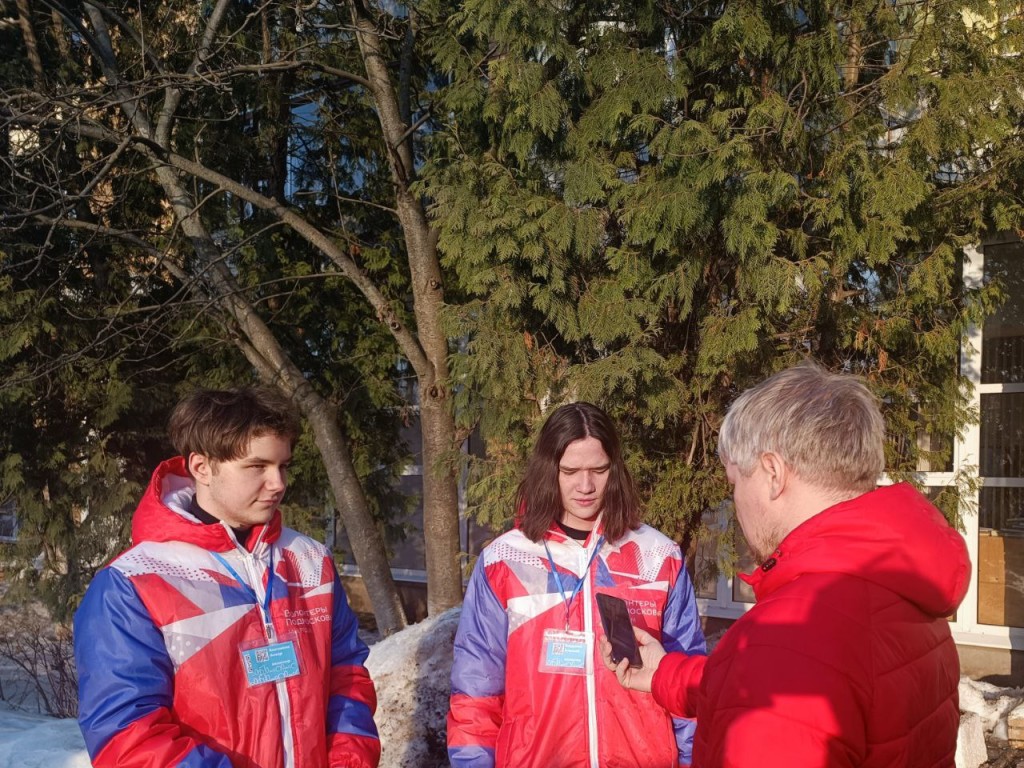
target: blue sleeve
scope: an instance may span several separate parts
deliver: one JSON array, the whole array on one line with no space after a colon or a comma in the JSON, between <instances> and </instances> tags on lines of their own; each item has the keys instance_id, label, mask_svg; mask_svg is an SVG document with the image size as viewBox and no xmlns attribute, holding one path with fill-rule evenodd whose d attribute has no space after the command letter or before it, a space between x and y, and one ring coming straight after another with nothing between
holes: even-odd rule
<instances>
[{"instance_id":1,"label":"blue sleeve","mask_svg":"<svg viewBox=\"0 0 1024 768\"><path fill-rule=\"evenodd\" d=\"M334 584L333 595L332 640L332 665L344 665L363 666L369 654L368 646L358 637L358 619L349 605L347 597L336 570L333 574Z\"/></svg>"},{"instance_id":2,"label":"blue sleeve","mask_svg":"<svg viewBox=\"0 0 1024 768\"><path fill-rule=\"evenodd\" d=\"M371 764L376 764L376 758L370 760L370 755L379 751L378 731L373 717L376 707L376 693L365 664L368 654L368 646L359 638L357 617L350 607L339 577L335 569L332 632L332 665L327 720L327 733L343 737L333 741L332 754L347 750L360 753Z\"/></svg>"},{"instance_id":3,"label":"blue sleeve","mask_svg":"<svg viewBox=\"0 0 1024 768\"><path fill-rule=\"evenodd\" d=\"M483 556L478 561L468 584L455 640L451 680L451 698L448 719L448 752L451 765L456 768L490 768L495 763L495 749L504 701L508 625L506 613L487 578Z\"/></svg>"},{"instance_id":4,"label":"blue sleeve","mask_svg":"<svg viewBox=\"0 0 1024 768\"><path fill-rule=\"evenodd\" d=\"M97 768L113 767L174 765L189 768L232 768L227 757L184 735L172 714L174 671L162 637L129 580L114 568L104 568L95 576L74 618L74 648L79 684L79 722L90 757Z\"/></svg>"},{"instance_id":5,"label":"blue sleeve","mask_svg":"<svg viewBox=\"0 0 1024 768\"><path fill-rule=\"evenodd\" d=\"M670 591L663 616L662 637L662 644L667 651L701 655L706 655L706 645L697 608L694 590L685 565L680 570L675 583ZM696 729L696 720L682 718L673 718L673 722L681 765L691 765L693 737Z\"/></svg>"}]
</instances>

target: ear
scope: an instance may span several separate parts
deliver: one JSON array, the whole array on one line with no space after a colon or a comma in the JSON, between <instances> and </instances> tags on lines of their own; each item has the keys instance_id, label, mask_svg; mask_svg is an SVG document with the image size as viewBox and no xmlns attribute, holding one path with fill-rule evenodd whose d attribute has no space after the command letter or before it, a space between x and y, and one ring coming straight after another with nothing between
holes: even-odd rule
<instances>
[{"instance_id":1,"label":"ear","mask_svg":"<svg viewBox=\"0 0 1024 768\"><path fill-rule=\"evenodd\" d=\"M190 473L195 480L197 484L206 485L210 485L210 478L213 474L212 461L206 456L202 454L194 452L188 455L187 464Z\"/></svg>"},{"instance_id":2,"label":"ear","mask_svg":"<svg viewBox=\"0 0 1024 768\"><path fill-rule=\"evenodd\" d=\"M791 471L786 463L777 453L769 451L762 453L760 459L762 468L766 475L769 485L769 498L774 501L779 498L786 488L791 478Z\"/></svg>"}]
</instances>

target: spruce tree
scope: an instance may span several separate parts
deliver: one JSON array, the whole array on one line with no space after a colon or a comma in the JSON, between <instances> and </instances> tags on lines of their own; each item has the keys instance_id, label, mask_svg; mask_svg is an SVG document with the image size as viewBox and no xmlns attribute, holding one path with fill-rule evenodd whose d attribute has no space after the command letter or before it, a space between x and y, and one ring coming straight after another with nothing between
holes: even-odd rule
<instances>
[{"instance_id":1,"label":"spruce tree","mask_svg":"<svg viewBox=\"0 0 1024 768\"><path fill-rule=\"evenodd\" d=\"M895 478L909 477L927 461L935 468L951 464L952 436L971 418L957 357L967 329L998 301L997 285L965 288L961 276L963 250L992 232L1021 226L1022 28L1018 4L996 2L878 3L874 1L661 3L572 2L546 6L519 0L470 0L449 20L433 54L449 80L442 97L451 120L447 152L438 151L424 173L445 261L471 299L449 311L451 334L468 340L452 366L462 384L461 413L482 425L489 454L474 467L472 508L495 525L510 519L512 492L532 436L549 409L566 400L588 399L610 410L625 434L630 464L647 491L647 520L683 541L729 493L716 454L717 431L727 406L738 392L784 366L812 357L830 369L861 374L882 400L888 426L887 471ZM955 493L942 500L954 519Z\"/></svg>"}]
</instances>

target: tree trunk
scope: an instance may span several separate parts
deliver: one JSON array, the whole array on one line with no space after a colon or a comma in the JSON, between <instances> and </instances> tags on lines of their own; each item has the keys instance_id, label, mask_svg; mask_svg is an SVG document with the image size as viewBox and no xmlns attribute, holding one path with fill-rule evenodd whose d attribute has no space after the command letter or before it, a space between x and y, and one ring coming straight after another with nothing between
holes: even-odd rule
<instances>
[{"instance_id":1,"label":"tree trunk","mask_svg":"<svg viewBox=\"0 0 1024 768\"><path fill-rule=\"evenodd\" d=\"M331 407L307 382L300 395L292 394L309 420L319 451L324 462L339 513L344 523L354 555L372 603L379 631L385 636L392 634L408 624L384 549L380 533L369 512L363 491L353 468L347 444L338 426L337 419Z\"/></svg>"},{"instance_id":2,"label":"tree trunk","mask_svg":"<svg viewBox=\"0 0 1024 768\"><path fill-rule=\"evenodd\" d=\"M388 635L404 627L406 622L395 583L392 578L382 535L371 514L334 413L304 377L250 303L243 298L223 260L223 256L198 215L196 202L184 185L178 171L163 162L150 147L147 152L155 163L156 178L181 228L182 233L198 258L201 278L191 289L206 285L204 292L235 327L227 329L233 340L264 380L277 386L296 402L311 424L357 560L360 566L381 634ZM121 79L105 19L96 7L87 2L85 9L95 32L93 42L114 96L132 128L168 153L172 151L174 113L181 96L180 90L166 88L163 110L155 127L143 106L144 102ZM226 0L220 0L209 18L203 45L212 40L217 20L223 17Z\"/></svg>"},{"instance_id":3,"label":"tree trunk","mask_svg":"<svg viewBox=\"0 0 1024 768\"><path fill-rule=\"evenodd\" d=\"M381 532L373 519L354 468L348 448L332 409L306 380L250 304L242 299L223 265L219 251L201 223L192 213L196 209L173 169L165 165L157 168L157 176L178 217L182 230L205 266L211 288L208 292L234 321L244 338L235 341L264 380L278 387L296 402L309 421L357 561L372 604L379 631L386 636L403 628L407 622L391 572Z\"/></svg>"},{"instance_id":4,"label":"tree trunk","mask_svg":"<svg viewBox=\"0 0 1024 768\"><path fill-rule=\"evenodd\" d=\"M16 0L19 21L28 59L32 70L36 86L39 90L43 91L44 76L43 67L39 51L38 44L31 18L28 0Z\"/></svg>"},{"instance_id":5,"label":"tree trunk","mask_svg":"<svg viewBox=\"0 0 1024 768\"><path fill-rule=\"evenodd\" d=\"M460 603L462 599L462 577L457 484L454 474L457 463L452 455L455 430L453 421L442 393L426 396L421 392L420 416L422 429L423 463L423 524L428 584L428 611L432 616Z\"/></svg>"},{"instance_id":6,"label":"tree trunk","mask_svg":"<svg viewBox=\"0 0 1024 768\"><path fill-rule=\"evenodd\" d=\"M411 359L419 385L423 473L423 507L429 613L433 615L460 603L462 599L462 582L455 453L459 450L454 422L447 404L449 383L448 344L442 329L443 287L436 245L436 235L431 229L423 205L411 190L415 172L409 125L402 117L401 98L392 83L387 55L381 46L375 23L360 0L352 0L350 6L365 70L388 151L389 166L396 189L396 210L404 235L411 276L418 342L423 357Z\"/></svg>"}]
</instances>

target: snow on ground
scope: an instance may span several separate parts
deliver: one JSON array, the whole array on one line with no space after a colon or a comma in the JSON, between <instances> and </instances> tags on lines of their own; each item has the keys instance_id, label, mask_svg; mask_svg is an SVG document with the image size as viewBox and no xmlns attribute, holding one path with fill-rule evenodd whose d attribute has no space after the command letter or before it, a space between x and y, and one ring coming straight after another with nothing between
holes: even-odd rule
<instances>
[{"instance_id":1,"label":"snow on ground","mask_svg":"<svg viewBox=\"0 0 1024 768\"><path fill-rule=\"evenodd\" d=\"M376 686L378 701L376 720L382 743L381 768L402 768L406 766L421 768L448 768L445 728L449 696L453 641L462 608L454 608L436 617L430 618L380 641L371 647L367 667Z\"/></svg>"},{"instance_id":2,"label":"snow on ground","mask_svg":"<svg viewBox=\"0 0 1024 768\"><path fill-rule=\"evenodd\" d=\"M1003 688L984 682L962 677L959 686L960 709L962 713L975 713L981 718L985 732L990 733L997 740L1006 741L1008 737L1007 728L1007 714L1024 701L1024 688Z\"/></svg>"},{"instance_id":3,"label":"snow on ground","mask_svg":"<svg viewBox=\"0 0 1024 768\"><path fill-rule=\"evenodd\" d=\"M454 609L373 644L367 664L377 689L378 703L376 722L382 738L381 768L430 768L447 766L444 726L447 713L452 647L460 609ZM73 719L58 719L0 708L0 768L91 768L77 722Z\"/></svg>"},{"instance_id":4,"label":"snow on ground","mask_svg":"<svg viewBox=\"0 0 1024 768\"><path fill-rule=\"evenodd\" d=\"M39 715L22 713L0 708L0 768L91 768L77 721L73 719L57 719Z\"/></svg>"},{"instance_id":5,"label":"snow on ground","mask_svg":"<svg viewBox=\"0 0 1024 768\"><path fill-rule=\"evenodd\" d=\"M443 733L447 709L452 644L461 609L456 608L373 644L367 664L377 689L378 705L376 720L382 741L381 768L442 768L447 766ZM0 768L89 768L89 763L77 722L72 719L57 719L0 708ZM1007 738L1006 715L1024 700L1024 688L1003 688L962 677L959 687L961 710L979 715L985 731L1001 741Z\"/></svg>"}]
</instances>

